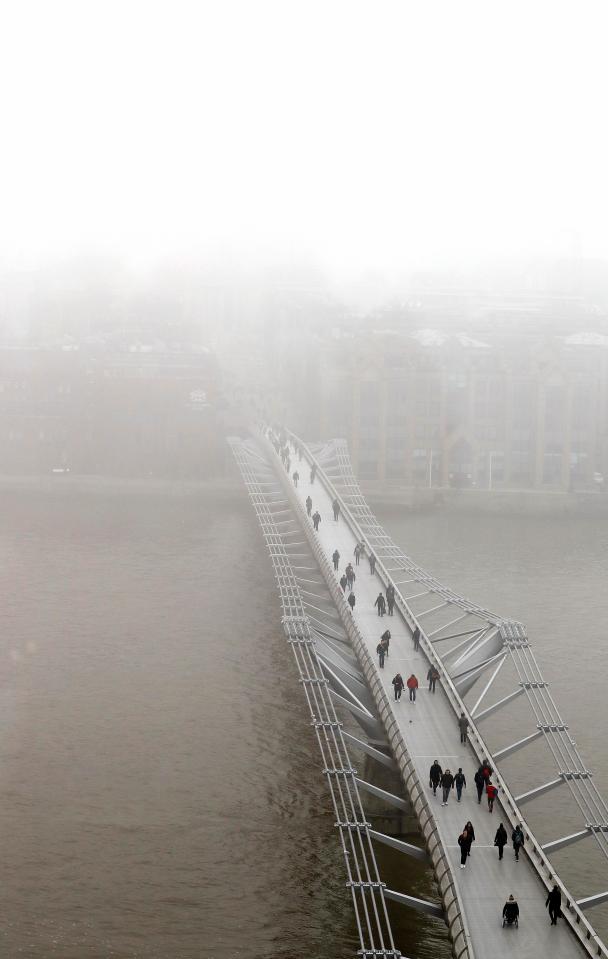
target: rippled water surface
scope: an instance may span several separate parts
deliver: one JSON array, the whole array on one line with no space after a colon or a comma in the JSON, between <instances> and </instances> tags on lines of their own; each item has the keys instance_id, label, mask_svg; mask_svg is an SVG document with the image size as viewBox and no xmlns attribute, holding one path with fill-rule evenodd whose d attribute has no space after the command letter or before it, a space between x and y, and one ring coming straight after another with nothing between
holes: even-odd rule
<instances>
[{"instance_id":1,"label":"rippled water surface","mask_svg":"<svg viewBox=\"0 0 608 959\"><path fill-rule=\"evenodd\" d=\"M3 627L0 759L0 942L4 956L143 959L338 959L354 954L358 944L327 795L290 653L282 634L272 573L252 511L244 494L65 490L55 493L3 492L0 497L0 565ZM597 672L606 669L604 634L607 539L600 524L542 520L531 532L529 519L490 517L466 522L458 515L393 513L384 517L395 537L447 580L529 624L568 713L581 727L580 744L604 785L608 778L605 754L606 718ZM441 924L416 921L398 906L393 912L400 948L422 957L447 956ZM391 885L431 894L429 876L387 854L382 859L382 874ZM602 879L592 876L590 893Z\"/></svg>"}]
</instances>

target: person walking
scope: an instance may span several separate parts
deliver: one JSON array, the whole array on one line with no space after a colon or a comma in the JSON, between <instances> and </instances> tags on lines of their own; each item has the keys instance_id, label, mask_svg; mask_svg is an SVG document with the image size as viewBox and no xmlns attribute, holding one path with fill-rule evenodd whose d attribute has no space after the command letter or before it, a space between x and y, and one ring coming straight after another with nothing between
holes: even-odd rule
<instances>
[{"instance_id":1,"label":"person walking","mask_svg":"<svg viewBox=\"0 0 608 959\"><path fill-rule=\"evenodd\" d=\"M470 820L465 823L464 829L466 830L470 840L470 845L468 855L470 858L471 852L472 844L475 840L475 833L474 828Z\"/></svg>"},{"instance_id":2,"label":"person walking","mask_svg":"<svg viewBox=\"0 0 608 959\"><path fill-rule=\"evenodd\" d=\"M350 562L345 569L345 573L350 590L352 590L356 579L356 575L353 568Z\"/></svg>"},{"instance_id":3,"label":"person walking","mask_svg":"<svg viewBox=\"0 0 608 959\"><path fill-rule=\"evenodd\" d=\"M519 861L519 852L525 841L524 834L520 824L518 824L515 828L512 833L512 842L514 851L515 861Z\"/></svg>"},{"instance_id":4,"label":"person walking","mask_svg":"<svg viewBox=\"0 0 608 959\"><path fill-rule=\"evenodd\" d=\"M359 543L357 543L354 550L355 562L356 565L358 566L360 562L361 550Z\"/></svg>"},{"instance_id":5,"label":"person walking","mask_svg":"<svg viewBox=\"0 0 608 959\"><path fill-rule=\"evenodd\" d=\"M385 653L385 649L384 644L380 641L376 649L379 659L379 664L380 668L384 668Z\"/></svg>"},{"instance_id":6,"label":"person walking","mask_svg":"<svg viewBox=\"0 0 608 959\"><path fill-rule=\"evenodd\" d=\"M384 614L386 609L386 605L384 595L380 592L374 604L377 608L378 612L378 615L382 617Z\"/></svg>"},{"instance_id":7,"label":"person walking","mask_svg":"<svg viewBox=\"0 0 608 959\"><path fill-rule=\"evenodd\" d=\"M356 603L356 599L354 593L351 591L349 594L347 601L351 608L351 611L354 611L354 608Z\"/></svg>"},{"instance_id":8,"label":"person walking","mask_svg":"<svg viewBox=\"0 0 608 959\"><path fill-rule=\"evenodd\" d=\"M484 757L480 766L480 769L482 773L485 783L487 783L491 777L493 773L493 769L488 759Z\"/></svg>"},{"instance_id":9,"label":"person walking","mask_svg":"<svg viewBox=\"0 0 608 959\"><path fill-rule=\"evenodd\" d=\"M380 638L385 645L386 652L386 656L388 659L391 635L390 630L386 629Z\"/></svg>"},{"instance_id":10,"label":"person walking","mask_svg":"<svg viewBox=\"0 0 608 959\"><path fill-rule=\"evenodd\" d=\"M376 562L376 558L375 556L372 552L369 557L370 574L371 572L372 576L375 572Z\"/></svg>"},{"instance_id":11,"label":"person walking","mask_svg":"<svg viewBox=\"0 0 608 959\"><path fill-rule=\"evenodd\" d=\"M462 792L463 788L466 788L466 778L460 766L454 778L457 797L457 802L460 803L461 802Z\"/></svg>"},{"instance_id":12,"label":"person walking","mask_svg":"<svg viewBox=\"0 0 608 959\"><path fill-rule=\"evenodd\" d=\"M346 588L348 581L346 575L347 574L343 574L339 581L342 588L343 593L345 593Z\"/></svg>"},{"instance_id":13,"label":"person walking","mask_svg":"<svg viewBox=\"0 0 608 959\"><path fill-rule=\"evenodd\" d=\"M321 522L321 516L317 509L317 511L312 515L313 524L315 531L318 531L320 522Z\"/></svg>"},{"instance_id":14,"label":"person walking","mask_svg":"<svg viewBox=\"0 0 608 959\"><path fill-rule=\"evenodd\" d=\"M454 785L454 778L449 769L446 769L443 773L440 782L442 789L442 806L447 806L450 792Z\"/></svg>"},{"instance_id":15,"label":"person walking","mask_svg":"<svg viewBox=\"0 0 608 959\"><path fill-rule=\"evenodd\" d=\"M313 502L309 494L306 499L305 503L307 511L307 514L310 518Z\"/></svg>"},{"instance_id":16,"label":"person walking","mask_svg":"<svg viewBox=\"0 0 608 959\"><path fill-rule=\"evenodd\" d=\"M416 676L412 673L407 681L407 686L409 690L409 698L411 702L416 702L416 691L418 687L418 681Z\"/></svg>"},{"instance_id":17,"label":"person walking","mask_svg":"<svg viewBox=\"0 0 608 959\"><path fill-rule=\"evenodd\" d=\"M299 473L296 469L293 474L292 478L296 489L298 486L299 478Z\"/></svg>"},{"instance_id":18,"label":"person walking","mask_svg":"<svg viewBox=\"0 0 608 959\"><path fill-rule=\"evenodd\" d=\"M557 925L557 920L562 915L561 910L561 892L558 886L554 884L553 888L549 893L546 900L545 906L548 907L549 913L551 920L551 925Z\"/></svg>"},{"instance_id":19,"label":"person walking","mask_svg":"<svg viewBox=\"0 0 608 959\"><path fill-rule=\"evenodd\" d=\"M315 476L316 478L317 468L316 464L313 464L311 468L310 475L310 481L311 485L314 484Z\"/></svg>"},{"instance_id":20,"label":"person walking","mask_svg":"<svg viewBox=\"0 0 608 959\"><path fill-rule=\"evenodd\" d=\"M439 678L439 673L435 666L431 665L427 673L427 679L429 683L429 692L435 693L436 682Z\"/></svg>"},{"instance_id":21,"label":"person walking","mask_svg":"<svg viewBox=\"0 0 608 959\"><path fill-rule=\"evenodd\" d=\"M393 616L393 613L395 601L395 587L390 583L386 590L386 599L388 611L388 616Z\"/></svg>"},{"instance_id":22,"label":"person walking","mask_svg":"<svg viewBox=\"0 0 608 959\"><path fill-rule=\"evenodd\" d=\"M336 549L332 555L332 558L335 572L336 571L338 571L339 566L340 554L338 550Z\"/></svg>"},{"instance_id":23,"label":"person walking","mask_svg":"<svg viewBox=\"0 0 608 959\"><path fill-rule=\"evenodd\" d=\"M474 779L477 791L478 799L478 804L480 804L482 795L485 788L485 780L482 771L480 767L475 774Z\"/></svg>"},{"instance_id":24,"label":"person walking","mask_svg":"<svg viewBox=\"0 0 608 959\"><path fill-rule=\"evenodd\" d=\"M392 683L394 687L394 695L395 701L400 700L401 696L404 686L404 682L402 677L400 673L397 673L393 679Z\"/></svg>"},{"instance_id":25,"label":"person walking","mask_svg":"<svg viewBox=\"0 0 608 959\"><path fill-rule=\"evenodd\" d=\"M429 773L429 786L433 788L433 795L436 795L436 791L441 779L443 772L441 766L436 759L432 765L431 765Z\"/></svg>"},{"instance_id":26,"label":"person walking","mask_svg":"<svg viewBox=\"0 0 608 959\"><path fill-rule=\"evenodd\" d=\"M458 722L460 733L460 743L467 743L467 735L469 726L469 722L465 715L464 711L461 712Z\"/></svg>"},{"instance_id":27,"label":"person walking","mask_svg":"<svg viewBox=\"0 0 608 959\"><path fill-rule=\"evenodd\" d=\"M499 857L499 861L502 861L503 857L504 847L508 840L508 836L503 824L501 822L495 834L494 844L498 849Z\"/></svg>"},{"instance_id":28,"label":"person walking","mask_svg":"<svg viewBox=\"0 0 608 959\"><path fill-rule=\"evenodd\" d=\"M412 636L414 647L414 652L418 652L419 648L420 640L420 629L417 625Z\"/></svg>"},{"instance_id":29,"label":"person walking","mask_svg":"<svg viewBox=\"0 0 608 959\"><path fill-rule=\"evenodd\" d=\"M488 808L489 813L493 813L493 808L494 802L497 797L498 793L498 788L489 780L486 785L486 789Z\"/></svg>"},{"instance_id":30,"label":"person walking","mask_svg":"<svg viewBox=\"0 0 608 959\"><path fill-rule=\"evenodd\" d=\"M460 846L461 856L461 861L460 868L462 869L466 868L466 861L470 852L471 840L465 828L458 838L458 845Z\"/></svg>"},{"instance_id":31,"label":"person walking","mask_svg":"<svg viewBox=\"0 0 608 959\"><path fill-rule=\"evenodd\" d=\"M339 517L340 511L340 505L338 500L334 499L332 503L332 508L335 522L337 522Z\"/></svg>"}]
</instances>

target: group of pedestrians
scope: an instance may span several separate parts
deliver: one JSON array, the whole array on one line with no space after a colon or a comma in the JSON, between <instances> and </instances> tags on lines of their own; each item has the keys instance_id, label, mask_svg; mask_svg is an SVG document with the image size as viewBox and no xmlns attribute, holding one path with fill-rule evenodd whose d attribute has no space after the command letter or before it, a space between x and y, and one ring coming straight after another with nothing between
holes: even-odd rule
<instances>
[{"instance_id":1,"label":"group of pedestrians","mask_svg":"<svg viewBox=\"0 0 608 959\"><path fill-rule=\"evenodd\" d=\"M545 907L548 908L551 921L551 925L557 925L557 919L564 916L561 910L561 892L557 884L554 884L545 901ZM518 925L520 913L519 906L515 897L511 894L505 903L502 914L503 920L503 926L508 925Z\"/></svg>"},{"instance_id":2,"label":"group of pedestrians","mask_svg":"<svg viewBox=\"0 0 608 959\"><path fill-rule=\"evenodd\" d=\"M494 803L498 795L498 788L492 781L493 770L488 760L484 758L475 774L474 779L477 791L478 804L480 804L485 791L489 813L493 812ZM466 722L464 735L466 740L466 732L468 728L468 722L462 712L459 722L461 733L461 743L463 740L463 728Z\"/></svg>"},{"instance_id":3,"label":"group of pedestrians","mask_svg":"<svg viewBox=\"0 0 608 959\"><path fill-rule=\"evenodd\" d=\"M442 791L442 806L447 806L451 790L455 787L457 796L457 801L461 803L462 791L466 786L466 778L461 767L459 767L457 772L454 776L449 769L443 770L437 759L430 767L429 776L429 787L433 789L433 795L437 794L437 788L441 787Z\"/></svg>"},{"instance_id":4,"label":"group of pedestrians","mask_svg":"<svg viewBox=\"0 0 608 959\"><path fill-rule=\"evenodd\" d=\"M458 804L462 799L462 795L467 786L466 777L460 766L454 775L448 767L444 771L436 759L429 769L429 785L435 796L440 787L443 808L448 805L450 794L455 790ZM489 814L493 812L494 803L498 795L498 787L492 782L493 768L485 757L475 773L474 779L479 805L485 792ZM475 839L475 831L471 821L467 821L458 837L461 859L460 868L465 870ZM407 685L410 702L415 703L419 682L413 672L405 682L399 671L392 680L395 701L400 700L403 690ZM380 591L374 603L379 617L394 615L395 587L390 583L384 594ZM356 573L350 561L339 580L343 593L350 592L347 599L352 611L356 602L354 591ZM267 432L289 475L291 466L289 443L284 436L273 435ZM545 902L553 926L561 915L561 892L555 884ZM519 906L514 896L510 895L503 908L503 924L517 923L519 918ZM380 668L384 668L385 661L389 656L391 633L388 629L383 632L376 648ZM525 836L520 823L510 832L515 862L519 862L519 854L525 843ZM508 833L501 821L494 836L494 845L497 849L499 862L503 860L504 849L508 842ZM306 499L306 510L317 533L322 519L318 510L312 513L313 502L309 494ZM458 720L461 745L468 742L469 721L463 710ZM428 690L434 694L440 673L432 664L427 672ZM365 543L356 543L354 551L355 566L359 566L361 557L366 555ZM412 635L414 653L419 651L421 631L417 625ZM339 572L340 552L335 548L332 557L334 571ZM332 504L334 521L339 521L340 503L336 498ZM368 555L370 574L375 575L376 558L373 552ZM310 483L314 484L318 468L313 463L310 473ZM297 467L292 476L294 487L298 487L300 476ZM302 461L302 450L293 443L294 453Z\"/></svg>"}]
</instances>

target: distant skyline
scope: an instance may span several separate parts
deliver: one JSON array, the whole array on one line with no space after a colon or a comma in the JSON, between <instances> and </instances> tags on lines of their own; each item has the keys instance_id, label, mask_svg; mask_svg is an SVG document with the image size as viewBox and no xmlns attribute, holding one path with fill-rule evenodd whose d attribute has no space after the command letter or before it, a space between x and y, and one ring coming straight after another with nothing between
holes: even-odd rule
<instances>
[{"instance_id":1,"label":"distant skyline","mask_svg":"<svg viewBox=\"0 0 608 959\"><path fill-rule=\"evenodd\" d=\"M3 150L0 159L0 265L25 266L82 254L118 257L143 270L161 261L204 260L245 263L254 268L277 262L310 262L342 279L367 270L387 277L426 268L468 268L487 261L529 257L608 258L607 140L604 120L608 70L605 54L605 4L598 2L433 3L313 1L303 6L287 0L248 2L35 2L26 0L4 9L0 51Z\"/></svg>"}]
</instances>

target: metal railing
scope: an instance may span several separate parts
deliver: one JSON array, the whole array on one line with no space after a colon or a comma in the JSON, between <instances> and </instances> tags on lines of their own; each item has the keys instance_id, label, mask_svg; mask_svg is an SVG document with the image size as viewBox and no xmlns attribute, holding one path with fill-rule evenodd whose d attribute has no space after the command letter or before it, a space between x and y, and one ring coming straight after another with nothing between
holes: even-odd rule
<instances>
[{"instance_id":1,"label":"metal railing","mask_svg":"<svg viewBox=\"0 0 608 959\"><path fill-rule=\"evenodd\" d=\"M381 881L370 832L371 825L367 820L357 784L356 776L328 686L328 682L316 652L315 642L296 578L273 509L284 502L270 499L278 493L269 492L269 483L261 482L260 473L263 467L255 453L239 440L230 439L230 444L258 518L270 555L283 609L283 627L293 652L323 762L323 770L329 789L342 849L355 916L360 945L359 956L363 959L382 956L386 959L397 959L402 955L395 945L387 910L384 885Z\"/></svg>"}]
</instances>

